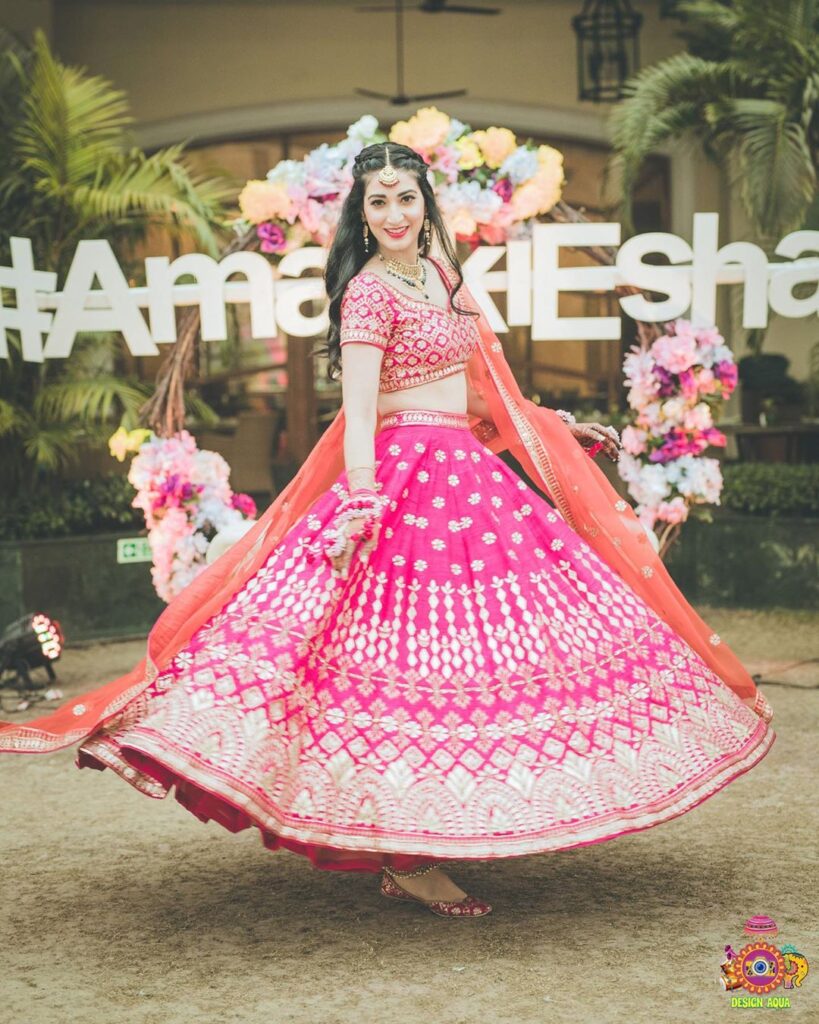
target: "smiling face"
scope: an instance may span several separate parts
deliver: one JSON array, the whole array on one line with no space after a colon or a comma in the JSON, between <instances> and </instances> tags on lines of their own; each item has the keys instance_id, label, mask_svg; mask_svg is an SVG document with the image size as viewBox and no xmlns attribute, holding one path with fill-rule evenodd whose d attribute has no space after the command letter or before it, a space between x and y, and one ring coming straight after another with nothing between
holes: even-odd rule
<instances>
[{"instance_id":1,"label":"smiling face","mask_svg":"<svg viewBox=\"0 0 819 1024\"><path fill-rule=\"evenodd\" d=\"M409 171L397 169L398 184L387 187L378 182L378 172L372 172L366 180L362 211L379 252L386 257L414 264L418 257L420 234L422 230L425 213L425 203L416 175Z\"/></svg>"}]
</instances>

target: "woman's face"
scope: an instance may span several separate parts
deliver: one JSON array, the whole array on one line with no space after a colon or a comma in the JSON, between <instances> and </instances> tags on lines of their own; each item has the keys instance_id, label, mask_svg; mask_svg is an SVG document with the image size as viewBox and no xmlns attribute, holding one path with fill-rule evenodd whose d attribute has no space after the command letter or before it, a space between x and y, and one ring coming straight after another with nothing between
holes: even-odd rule
<instances>
[{"instance_id":1,"label":"woman's face","mask_svg":"<svg viewBox=\"0 0 819 1024\"><path fill-rule=\"evenodd\" d=\"M422 229L425 213L425 204L417 178L412 172L397 169L398 184L387 187L378 182L378 172L371 172L365 186L363 205L363 215L380 252L386 257L395 258L408 263L416 263L419 235ZM374 249L371 238L370 253Z\"/></svg>"}]
</instances>

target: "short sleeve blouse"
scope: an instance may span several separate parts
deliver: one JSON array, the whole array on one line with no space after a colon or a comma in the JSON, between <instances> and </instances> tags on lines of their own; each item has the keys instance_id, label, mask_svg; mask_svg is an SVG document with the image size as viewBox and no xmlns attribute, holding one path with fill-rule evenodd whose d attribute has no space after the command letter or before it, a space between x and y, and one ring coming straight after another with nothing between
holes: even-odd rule
<instances>
[{"instance_id":1,"label":"short sleeve blouse","mask_svg":"<svg viewBox=\"0 0 819 1024\"><path fill-rule=\"evenodd\" d=\"M388 287L379 283L376 275L369 274L365 276L356 276L350 280L345 290L340 310L340 345L351 342L357 342L376 346L382 350L386 350L393 335L396 319L395 300Z\"/></svg>"}]
</instances>

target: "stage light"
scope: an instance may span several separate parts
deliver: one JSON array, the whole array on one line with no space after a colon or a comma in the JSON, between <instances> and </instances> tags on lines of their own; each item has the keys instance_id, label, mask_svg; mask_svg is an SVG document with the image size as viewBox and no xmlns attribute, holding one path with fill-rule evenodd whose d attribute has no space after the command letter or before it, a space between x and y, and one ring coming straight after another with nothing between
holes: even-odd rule
<instances>
[{"instance_id":1,"label":"stage light","mask_svg":"<svg viewBox=\"0 0 819 1024\"><path fill-rule=\"evenodd\" d=\"M55 687L43 693L34 692L41 688L31 679L31 671L43 667L52 683L57 678L52 665L61 657L64 643L64 636L59 623L44 613L38 612L28 614L13 622L0 635L0 687L16 689L20 699L14 710L24 710L35 699L57 699L63 695Z\"/></svg>"}]
</instances>

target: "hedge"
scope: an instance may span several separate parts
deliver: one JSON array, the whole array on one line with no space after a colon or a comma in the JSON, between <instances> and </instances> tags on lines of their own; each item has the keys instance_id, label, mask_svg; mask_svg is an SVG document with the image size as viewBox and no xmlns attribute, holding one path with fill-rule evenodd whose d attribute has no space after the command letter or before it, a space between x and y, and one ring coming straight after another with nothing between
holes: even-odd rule
<instances>
[{"instance_id":1,"label":"hedge","mask_svg":"<svg viewBox=\"0 0 819 1024\"><path fill-rule=\"evenodd\" d=\"M62 485L59 491L20 497L0 497L0 541L36 539L50 537L128 531L141 532L145 526L141 510L130 507L136 492L124 476L112 476ZM719 510L761 516L819 517L819 464L723 463L722 468L724 483Z\"/></svg>"},{"instance_id":2,"label":"hedge","mask_svg":"<svg viewBox=\"0 0 819 1024\"><path fill-rule=\"evenodd\" d=\"M759 516L779 516L812 517L819 516L819 464L731 463L722 463L724 486L721 496L721 508L728 511Z\"/></svg>"},{"instance_id":3,"label":"hedge","mask_svg":"<svg viewBox=\"0 0 819 1024\"><path fill-rule=\"evenodd\" d=\"M143 511L130 507L136 492L125 476L111 476L62 484L59 489L19 496L0 496L0 540L23 540L72 535L85 535L105 532L140 531L144 529Z\"/></svg>"}]
</instances>

